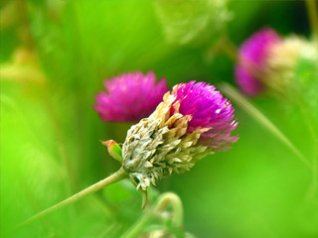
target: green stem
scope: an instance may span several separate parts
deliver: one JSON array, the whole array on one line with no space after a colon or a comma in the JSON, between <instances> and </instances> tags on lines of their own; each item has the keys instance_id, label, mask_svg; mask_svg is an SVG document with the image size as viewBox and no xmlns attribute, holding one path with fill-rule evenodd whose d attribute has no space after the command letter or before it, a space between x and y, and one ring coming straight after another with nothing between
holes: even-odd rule
<instances>
[{"instance_id":1,"label":"green stem","mask_svg":"<svg viewBox=\"0 0 318 238\"><path fill-rule=\"evenodd\" d=\"M2 31L14 26L18 22L20 17L20 13L18 10L18 1L17 1L11 0L13 1L9 1L3 6L2 7L0 11L0 31Z\"/></svg>"},{"instance_id":2,"label":"green stem","mask_svg":"<svg viewBox=\"0 0 318 238\"><path fill-rule=\"evenodd\" d=\"M160 214L170 206L171 206L173 211L172 212L171 220L172 220L174 226L178 228L182 228L183 220L183 209L182 202L179 197L175 194L170 192L167 192L159 197L158 201L154 207L150 210L145 212L145 214L140 218L138 222L125 233L120 237L125 238L136 238L140 236L140 234L147 224L153 219L160 217Z\"/></svg>"},{"instance_id":3,"label":"green stem","mask_svg":"<svg viewBox=\"0 0 318 238\"><path fill-rule=\"evenodd\" d=\"M35 44L30 28L30 25L28 13L28 1L26 0L17 0L18 10L20 14L21 19L20 36L21 39L23 43L27 48L32 49L34 48Z\"/></svg>"},{"instance_id":4,"label":"green stem","mask_svg":"<svg viewBox=\"0 0 318 238\"><path fill-rule=\"evenodd\" d=\"M281 141L304 163L309 169L312 169L311 165L303 155L289 139L261 112L254 106L242 95L235 89L227 83L224 83L220 85L220 87L225 94L226 94L234 101L243 109L258 121L267 129Z\"/></svg>"},{"instance_id":5,"label":"green stem","mask_svg":"<svg viewBox=\"0 0 318 238\"><path fill-rule=\"evenodd\" d=\"M122 167L119 170L111 175L100 181L86 188L66 199L42 211L36 214L25 221L21 224L18 226L23 226L31 223L38 219L48 215L54 212L79 200L84 197L105 187L106 186L116 182L125 178L127 174Z\"/></svg>"},{"instance_id":6,"label":"green stem","mask_svg":"<svg viewBox=\"0 0 318 238\"><path fill-rule=\"evenodd\" d=\"M135 238L139 237L139 236L141 232L144 228L151 220L153 218L153 214L149 211L145 213L130 229L121 236L121 238Z\"/></svg>"},{"instance_id":7,"label":"green stem","mask_svg":"<svg viewBox=\"0 0 318 238\"><path fill-rule=\"evenodd\" d=\"M168 193L163 194L157 204L155 205L154 210L156 213L160 213L164 211L170 205L171 205L173 210L172 215L172 220L173 224L177 227L181 227L183 222L183 208L181 199L175 194L170 192L166 192Z\"/></svg>"},{"instance_id":8,"label":"green stem","mask_svg":"<svg viewBox=\"0 0 318 238\"><path fill-rule=\"evenodd\" d=\"M316 132L314 125L315 125L315 121L312 117L309 109L306 104L303 100L299 99L295 101L302 115L310 133L313 141L313 155L312 164L313 168L312 181L312 195L314 196L316 193L316 191L318 183L318 176L317 172L318 168L317 169L318 151L318 135Z\"/></svg>"},{"instance_id":9,"label":"green stem","mask_svg":"<svg viewBox=\"0 0 318 238\"><path fill-rule=\"evenodd\" d=\"M317 10L318 8L316 0L306 0L306 3L309 20L311 29L313 34L317 41L318 41L318 17ZM317 46L318 48L318 44L317 42Z\"/></svg>"},{"instance_id":10,"label":"green stem","mask_svg":"<svg viewBox=\"0 0 318 238\"><path fill-rule=\"evenodd\" d=\"M224 38L222 47L224 51L230 59L234 61L235 62L239 61L238 60L237 49L236 44L235 46L231 40L230 41L227 35L225 35Z\"/></svg>"},{"instance_id":11,"label":"green stem","mask_svg":"<svg viewBox=\"0 0 318 238\"><path fill-rule=\"evenodd\" d=\"M223 52L224 53L232 60L235 62L237 62L238 61L237 56L237 47L231 42L226 34L224 35L218 39L218 41L213 44L207 51L205 57L208 62L218 54Z\"/></svg>"}]
</instances>

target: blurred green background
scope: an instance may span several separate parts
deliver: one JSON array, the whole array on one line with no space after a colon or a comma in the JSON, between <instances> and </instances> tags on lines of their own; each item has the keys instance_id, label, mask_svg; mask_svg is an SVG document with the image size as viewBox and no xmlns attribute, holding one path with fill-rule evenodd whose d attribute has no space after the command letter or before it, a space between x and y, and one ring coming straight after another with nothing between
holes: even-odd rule
<instances>
[{"instance_id":1,"label":"blurred green background","mask_svg":"<svg viewBox=\"0 0 318 238\"><path fill-rule=\"evenodd\" d=\"M233 71L235 63L224 53L211 50L225 34L236 46L263 26L271 26L283 35L294 33L310 36L310 28L304 1L228 1L227 5L220 4L215 7L220 1L197 1L188 1L189 7L179 2L166 8L167 1L135 0L79 1L45 0L5 0L0 2L1 16L1 43L0 47L1 79L1 237L118 237L142 216L141 196L129 182L125 181L105 189L49 216L30 225L17 229L16 225L37 212L105 177L119 168L119 164L110 158L100 141L110 138L122 143L129 125L120 123L106 123L100 120L93 108L95 96L102 88L103 80L117 74L132 71L154 71L159 78L165 77L170 85L191 80L205 81L217 85L225 81L234 85ZM183 202L185 215L184 228L196 237L252 237L318 237L318 207L315 175L291 152L289 148L234 102L239 127L236 132L241 138L230 151L216 154L203 159L188 173L171 177L162 181L157 188L160 192L173 191L179 195ZM314 158L314 142L301 112L286 101L267 95L252 99L252 103L270 119L311 162ZM172 24L175 19L188 19L183 28L174 29ZM218 15L222 10L225 15L225 19Z\"/></svg>"}]
</instances>

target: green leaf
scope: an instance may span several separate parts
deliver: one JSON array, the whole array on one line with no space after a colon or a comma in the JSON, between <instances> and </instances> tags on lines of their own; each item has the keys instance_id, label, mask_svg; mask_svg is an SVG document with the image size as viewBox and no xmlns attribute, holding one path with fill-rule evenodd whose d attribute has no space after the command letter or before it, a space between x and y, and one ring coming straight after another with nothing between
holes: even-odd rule
<instances>
[{"instance_id":1,"label":"green leaf","mask_svg":"<svg viewBox=\"0 0 318 238\"><path fill-rule=\"evenodd\" d=\"M180 0L156 0L155 7L166 37L169 42L182 44L191 43L200 43L210 41L211 37L219 35L221 31L229 20L230 16L229 12L227 9L227 1L211 0L190 0L186 1Z\"/></svg>"}]
</instances>

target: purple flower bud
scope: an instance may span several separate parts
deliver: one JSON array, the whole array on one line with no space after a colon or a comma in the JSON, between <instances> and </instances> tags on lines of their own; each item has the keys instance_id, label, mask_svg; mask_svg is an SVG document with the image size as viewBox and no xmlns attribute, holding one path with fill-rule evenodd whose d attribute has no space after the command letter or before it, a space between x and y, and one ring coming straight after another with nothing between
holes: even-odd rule
<instances>
[{"instance_id":1,"label":"purple flower bud","mask_svg":"<svg viewBox=\"0 0 318 238\"><path fill-rule=\"evenodd\" d=\"M248 95L253 96L257 95L264 90L264 86L262 82L262 75L266 69L266 63L269 52L271 47L277 43L281 41L280 36L273 30L269 28L265 28L254 34L248 39L243 43L239 50L239 62L237 66L235 71L236 79L237 83L243 92Z\"/></svg>"},{"instance_id":2,"label":"purple flower bud","mask_svg":"<svg viewBox=\"0 0 318 238\"><path fill-rule=\"evenodd\" d=\"M200 137L199 143L200 142L215 151L219 151L227 149L230 145L238 139L236 136L232 137L231 132L238 126L234 118L234 110L231 104L220 92L216 90L214 86L201 82L197 83L193 81L177 85L173 90L172 95L175 95L176 101L180 104L179 109L179 113L186 115L190 115L191 119L188 124L188 134L204 127L205 131Z\"/></svg>"},{"instance_id":3,"label":"purple flower bud","mask_svg":"<svg viewBox=\"0 0 318 238\"><path fill-rule=\"evenodd\" d=\"M151 72L144 74L140 72L135 72L133 73L123 74L106 81L104 83L106 90L98 94L96 98L95 109L103 120L117 122L136 122L145 117L149 116L154 111L156 107L161 101L164 94L168 89L165 79L156 82L155 74Z\"/></svg>"}]
</instances>

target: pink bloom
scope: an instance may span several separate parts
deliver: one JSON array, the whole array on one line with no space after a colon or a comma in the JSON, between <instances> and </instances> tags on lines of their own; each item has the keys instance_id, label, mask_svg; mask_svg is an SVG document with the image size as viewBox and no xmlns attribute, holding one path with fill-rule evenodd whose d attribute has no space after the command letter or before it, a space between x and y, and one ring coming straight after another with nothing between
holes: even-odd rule
<instances>
[{"instance_id":1,"label":"pink bloom","mask_svg":"<svg viewBox=\"0 0 318 238\"><path fill-rule=\"evenodd\" d=\"M151 72L144 74L140 72L134 72L120 75L115 77L110 80L105 80L104 83L106 90L98 94L96 98L95 109L103 120L115 122L135 122L150 115L154 111L156 107L162 100L164 93L168 91L168 87L164 78L158 82L156 81L155 74Z\"/></svg>"},{"instance_id":2,"label":"pink bloom","mask_svg":"<svg viewBox=\"0 0 318 238\"><path fill-rule=\"evenodd\" d=\"M213 86L203 82L192 82L178 84L173 88L172 92L168 92L164 95L163 100L149 117L143 119L129 129L123 147L123 168L128 172L131 179L137 184L137 188L145 190L152 184L155 185L158 180L173 173L181 173L190 170L196 163L199 160L208 154L227 149L233 143L237 140L237 136L231 136L232 131L238 126L234 118L234 110L230 102L219 92Z\"/></svg>"},{"instance_id":3,"label":"pink bloom","mask_svg":"<svg viewBox=\"0 0 318 238\"><path fill-rule=\"evenodd\" d=\"M248 39L243 43L239 50L239 62L237 66L235 71L236 79L237 83L243 92L248 95L253 96L257 95L265 89L261 81L262 74L266 69L266 63L269 52L272 46L281 41L280 36L273 30L269 28L265 28L254 34Z\"/></svg>"},{"instance_id":4,"label":"pink bloom","mask_svg":"<svg viewBox=\"0 0 318 238\"><path fill-rule=\"evenodd\" d=\"M175 99L180 105L179 112L184 115L190 115L191 119L188 124L188 134L200 128L206 128L206 130L200 137L200 142L215 151L225 150L234 142L238 139L236 136L231 136L231 132L238 126L234 118L234 109L229 100L224 97L220 92L216 90L214 86L208 84L203 82L198 82L192 81L188 83L182 83L178 85L173 89L172 94L177 98Z\"/></svg>"}]
</instances>

